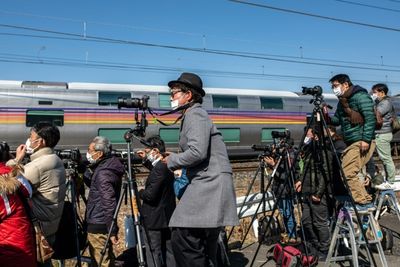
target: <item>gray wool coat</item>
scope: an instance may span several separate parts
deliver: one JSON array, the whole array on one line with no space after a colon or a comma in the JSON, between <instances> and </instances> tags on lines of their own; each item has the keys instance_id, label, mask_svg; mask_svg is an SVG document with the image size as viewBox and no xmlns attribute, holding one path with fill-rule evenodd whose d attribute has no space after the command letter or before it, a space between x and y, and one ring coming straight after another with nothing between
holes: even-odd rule
<instances>
[{"instance_id":1,"label":"gray wool coat","mask_svg":"<svg viewBox=\"0 0 400 267\"><path fill-rule=\"evenodd\" d=\"M232 169L228 157L226 147L223 141L222 136L210 119L206 111L197 103L186 111L182 119L180 133L179 145L181 149L182 153L177 154L173 153L169 155L167 164L172 171L183 167L187 168L187 173L190 183L176 207L169 224L170 227L203 228L211 228L223 226L230 226L238 224L238 218L236 208L236 199L232 176Z\"/></svg>"}]
</instances>

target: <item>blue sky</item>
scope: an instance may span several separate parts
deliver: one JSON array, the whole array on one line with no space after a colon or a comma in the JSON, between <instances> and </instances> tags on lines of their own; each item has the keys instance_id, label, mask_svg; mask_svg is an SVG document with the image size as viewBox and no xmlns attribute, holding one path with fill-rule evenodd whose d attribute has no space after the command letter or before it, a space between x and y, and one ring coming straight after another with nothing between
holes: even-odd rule
<instances>
[{"instance_id":1,"label":"blue sky","mask_svg":"<svg viewBox=\"0 0 400 267\"><path fill-rule=\"evenodd\" d=\"M196 72L201 76L206 87L223 87L301 91L301 86L321 85L326 92L330 90L328 79L335 74L347 72L355 83L370 89L375 82L387 82L392 94L400 94L400 0L324 0L273 1L257 0L238 2L223 0L194 0L98 1L2 0L0 11L0 80L29 80L81 82L127 83L165 85L169 80L177 78L182 71Z\"/></svg>"}]
</instances>

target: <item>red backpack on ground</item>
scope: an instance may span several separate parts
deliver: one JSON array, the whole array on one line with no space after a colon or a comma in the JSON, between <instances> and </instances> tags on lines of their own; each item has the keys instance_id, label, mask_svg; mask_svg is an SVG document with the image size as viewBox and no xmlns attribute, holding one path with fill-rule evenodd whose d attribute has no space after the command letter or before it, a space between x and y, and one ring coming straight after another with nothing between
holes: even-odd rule
<instances>
[{"instance_id":1,"label":"red backpack on ground","mask_svg":"<svg viewBox=\"0 0 400 267\"><path fill-rule=\"evenodd\" d=\"M273 248L273 255L272 257L276 263L277 266L286 267L294 267L307 266L311 267L313 266L317 266L318 262L318 258L317 251L313 248L311 246L307 246L307 254L305 251L305 247L304 243L300 243L291 245L284 245L277 243Z\"/></svg>"}]
</instances>

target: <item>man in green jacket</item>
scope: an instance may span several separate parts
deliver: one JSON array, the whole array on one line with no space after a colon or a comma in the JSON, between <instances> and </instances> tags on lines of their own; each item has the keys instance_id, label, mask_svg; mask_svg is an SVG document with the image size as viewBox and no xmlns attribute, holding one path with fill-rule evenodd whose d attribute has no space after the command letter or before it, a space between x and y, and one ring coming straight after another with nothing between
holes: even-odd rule
<instances>
[{"instance_id":1,"label":"man in green jacket","mask_svg":"<svg viewBox=\"0 0 400 267\"><path fill-rule=\"evenodd\" d=\"M331 119L332 125L340 125L343 135L344 141L347 146L342 155L342 168L351 194L355 202L357 210L362 211L373 210L372 198L367 192L363 184L360 180L357 175L370 159L375 148L375 136L374 134L376 119L374 112L374 105L372 99L368 93L367 90L357 85L353 85L348 75L344 74L337 74L328 81L332 84L333 93L337 96L339 100L335 114Z\"/></svg>"}]
</instances>

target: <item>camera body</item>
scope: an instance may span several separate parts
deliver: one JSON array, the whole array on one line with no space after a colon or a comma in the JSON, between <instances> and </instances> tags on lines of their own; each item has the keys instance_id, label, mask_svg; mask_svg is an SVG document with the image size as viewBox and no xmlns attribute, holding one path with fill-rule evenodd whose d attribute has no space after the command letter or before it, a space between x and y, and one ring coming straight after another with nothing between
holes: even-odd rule
<instances>
[{"instance_id":1,"label":"camera body","mask_svg":"<svg viewBox=\"0 0 400 267\"><path fill-rule=\"evenodd\" d=\"M81 160L81 154L79 149L77 148L73 149L57 150L55 150L56 155L61 159L66 160L70 160L76 163L79 163Z\"/></svg>"},{"instance_id":2,"label":"camera body","mask_svg":"<svg viewBox=\"0 0 400 267\"><path fill-rule=\"evenodd\" d=\"M317 85L318 86L310 87L302 87L302 94L305 95L314 95L318 96L322 95L323 90L322 87Z\"/></svg>"},{"instance_id":3,"label":"camera body","mask_svg":"<svg viewBox=\"0 0 400 267\"><path fill-rule=\"evenodd\" d=\"M271 137L275 139L285 139L290 138L290 131L287 130L283 132L276 131L272 131L271 133Z\"/></svg>"},{"instance_id":4,"label":"camera body","mask_svg":"<svg viewBox=\"0 0 400 267\"><path fill-rule=\"evenodd\" d=\"M118 100L118 109L125 108L136 108L142 110L147 110L148 108L148 104L149 96L145 95L141 98L127 98L119 97Z\"/></svg>"},{"instance_id":5,"label":"camera body","mask_svg":"<svg viewBox=\"0 0 400 267\"><path fill-rule=\"evenodd\" d=\"M251 148L255 151L263 151L263 153L258 157L270 157L274 158L278 157L281 153L283 149L291 146L290 141L290 136L291 134L289 130L288 130L281 132L277 131L273 131L271 132L271 136L274 140L274 144L264 145L255 145L253 144ZM276 139L280 139L277 142Z\"/></svg>"}]
</instances>

